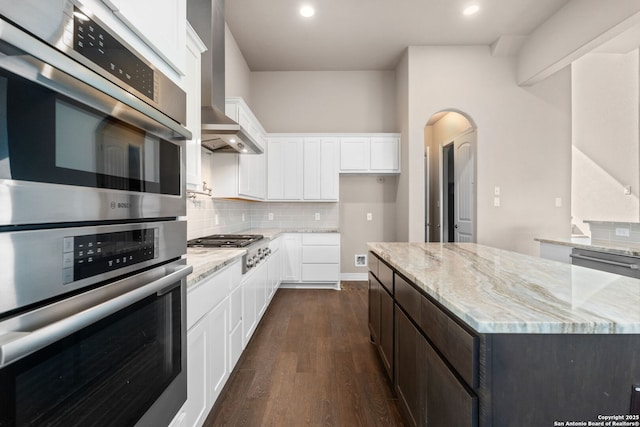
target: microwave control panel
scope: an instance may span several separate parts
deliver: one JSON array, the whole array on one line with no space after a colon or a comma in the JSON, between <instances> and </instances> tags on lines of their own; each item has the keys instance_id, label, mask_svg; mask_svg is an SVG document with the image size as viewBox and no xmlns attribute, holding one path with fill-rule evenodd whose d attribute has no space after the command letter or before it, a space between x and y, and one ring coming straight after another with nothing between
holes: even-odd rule
<instances>
[{"instance_id":1,"label":"microwave control panel","mask_svg":"<svg viewBox=\"0 0 640 427\"><path fill-rule=\"evenodd\" d=\"M159 233L157 228L144 229L80 236L65 237L63 241L63 283L68 284L72 282L94 276L153 259L159 257Z\"/></svg>"},{"instance_id":2,"label":"microwave control panel","mask_svg":"<svg viewBox=\"0 0 640 427\"><path fill-rule=\"evenodd\" d=\"M153 101L158 102L157 95L158 90L154 71L108 32L74 6L73 17L73 49L80 54Z\"/></svg>"}]
</instances>

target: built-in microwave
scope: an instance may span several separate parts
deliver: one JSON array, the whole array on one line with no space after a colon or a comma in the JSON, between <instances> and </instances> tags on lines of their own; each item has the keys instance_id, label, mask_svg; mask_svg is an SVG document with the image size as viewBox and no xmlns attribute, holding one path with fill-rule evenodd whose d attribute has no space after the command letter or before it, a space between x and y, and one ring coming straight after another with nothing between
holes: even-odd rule
<instances>
[{"instance_id":1,"label":"built-in microwave","mask_svg":"<svg viewBox=\"0 0 640 427\"><path fill-rule=\"evenodd\" d=\"M0 226L49 223L164 218L185 216L185 139L191 135L184 125L185 95L182 90L110 32L88 11L72 1L33 0L26 2L10 2L2 0L0 4L0 92L0 199Z\"/></svg>"}]
</instances>

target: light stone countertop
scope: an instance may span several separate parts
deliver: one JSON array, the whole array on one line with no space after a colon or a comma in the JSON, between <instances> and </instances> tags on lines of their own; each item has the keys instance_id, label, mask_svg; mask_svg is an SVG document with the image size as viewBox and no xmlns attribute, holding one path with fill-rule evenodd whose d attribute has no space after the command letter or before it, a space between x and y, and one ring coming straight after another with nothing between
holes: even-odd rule
<instances>
[{"instance_id":1,"label":"light stone countertop","mask_svg":"<svg viewBox=\"0 0 640 427\"><path fill-rule=\"evenodd\" d=\"M640 334L640 280L471 243L368 243L369 248L441 304L479 333L569 333Z\"/></svg>"},{"instance_id":2,"label":"light stone countertop","mask_svg":"<svg viewBox=\"0 0 640 427\"><path fill-rule=\"evenodd\" d=\"M614 254L627 256L640 257L640 245L636 243L614 242L610 241L594 240L588 237L573 237L569 238L555 238L551 239L545 238L536 238L533 240L543 243L547 243L560 245Z\"/></svg>"},{"instance_id":3,"label":"light stone countertop","mask_svg":"<svg viewBox=\"0 0 640 427\"><path fill-rule=\"evenodd\" d=\"M187 264L193 266L193 273L188 276L187 281L187 288L189 288L217 271L241 258L247 251L243 249L195 248L188 247L186 256ZM301 229L251 229L229 234L259 234L265 236L263 238L272 240L285 233L335 233L340 232L336 229L311 229L307 228Z\"/></svg>"},{"instance_id":4,"label":"light stone countertop","mask_svg":"<svg viewBox=\"0 0 640 427\"><path fill-rule=\"evenodd\" d=\"M193 272L187 278L187 289L204 279L218 271L224 267L236 261L240 261L241 257L247 252L243 249L229 249L207 248L187 248L187 264L193 266Z\"/></svg>"}]
</instances>

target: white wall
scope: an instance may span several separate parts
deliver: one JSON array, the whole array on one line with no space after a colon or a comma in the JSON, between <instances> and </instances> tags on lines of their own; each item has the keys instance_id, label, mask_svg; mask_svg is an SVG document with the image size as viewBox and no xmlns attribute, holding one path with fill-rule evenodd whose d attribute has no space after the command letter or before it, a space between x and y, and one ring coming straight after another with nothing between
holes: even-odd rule
<instances>
[{"instance_id":1,"label":"white wall","mask_svg":"<svg viewBox=\"0 0 640 427\"><path fill-rule=\"evenodd\" d=\"M267 132L397 132L395 117L395 77L392 71L355 71L329 72L253 72L251 76L252 92L252 109L263 125Z\"/></svg>"},{"instance_id":2,"label":"white wall","mask_svg":"<svg viewBox=\"0 0 640 427\"><path fill-rule=\"evenodd\" d=\"M512 58L492 57L488 47L458 47L410 47L408 54L408 110L409 140L403 151L408 154L408 162L402 166L405 179L398 184L410 195L407 212L398 211L398 223L407 222L409 241L424 241L424 168L423 164L424 130L426 123L434 113L448 108L465 112L477 126L478 151L477 156L478 243L536 255L539 249L534 237L569 235L570 229L571 123L570 73L567 68L531 88L518 87L515 80L515 62ZM501 186L501 207L493 208L493 186ZM555 197L561 198L563 207L555 208Z\"/></svg>"},{"instance_id":3,"label":"white wall","mask_svg":"<svg viewBox=\"0 0 640 427\"><path fill-rule=\"evenodd\" d=\"M572 214L574 223L585 233L589 234L589 228L582 220L596 220L637 222L640 218L639 190L640 184L639 115L639 84L640 74L638 48L627 54L594 53L586 55L572 64L573 141ZM631 195L624 195L625 185L631 185Z\"/></svg>"}]
</instances>

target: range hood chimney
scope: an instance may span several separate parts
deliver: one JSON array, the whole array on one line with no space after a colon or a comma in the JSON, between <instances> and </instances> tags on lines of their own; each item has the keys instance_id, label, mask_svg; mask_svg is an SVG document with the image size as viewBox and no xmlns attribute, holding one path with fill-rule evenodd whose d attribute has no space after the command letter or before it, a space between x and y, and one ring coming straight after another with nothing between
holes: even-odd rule
<instances>
[{"instance_id":1,"label":"range hood chimney","mask_svg":"<svg viewBox=\"0 0 640 427\"><path fill-rule=\"evenodd\" d=\"M190 23L207 48L201 58L201 130L202 146L213 151L227 151L251 154L261 154L263 150L259 143L243 128L225 114L225 35L224 0L187 0L187 18Z\"/></svg>"}]
</instances>

